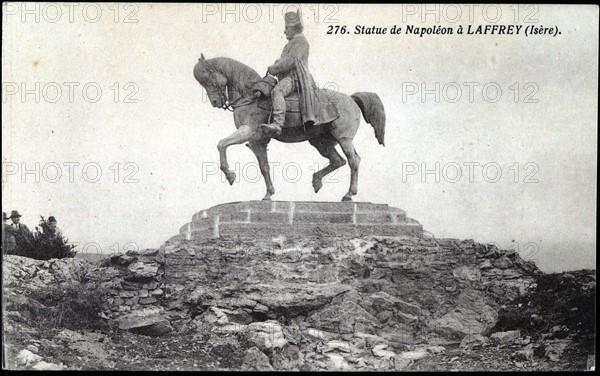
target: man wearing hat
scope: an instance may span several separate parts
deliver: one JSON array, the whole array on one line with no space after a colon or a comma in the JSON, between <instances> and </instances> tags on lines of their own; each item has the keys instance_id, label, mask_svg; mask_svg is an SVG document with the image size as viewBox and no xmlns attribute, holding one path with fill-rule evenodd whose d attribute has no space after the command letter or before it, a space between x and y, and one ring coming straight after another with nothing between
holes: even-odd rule
<instances>
[{"instance_id":1,"label":"man wearing hat","mask_svg":"<svg viewBox=\"0 0 600 376\"><path fill-rule=\"evenodd\" d=\"M20 223L20 219L21 215L16 210L12 210L10 218L12 221L11 227L13 228L14 233L17 247L24 247L28 245L31 241L33 237L31 232L28 227L24 224Z\"/></svg>"},{"instance_id":2,"label":"man wearing hat","mask_svg":"<svg viewBox=\"0 0 600 376\"><path fill-rule=\"evenodd\" d=\"M280 135L285 121L286 107L285 98L300 88L301 95L313 95L311 89L314 84L312 77L308 71L309 44L303 33L303 26L299 8L296 13L292 12L286 13L284 17L285 21L285 29L284 33L288 41L284 48L280 58L272 65L268 67L268 73L275 76L279 79L279 83L274 87L271 93L273 114L273 122L269 124L263 124L262 126L269 134ZM310 125L315 122L311 115L312 111L309 108L309 114L306 119L303 112L303 124ZM312 103L315 101L305 99L302 103Z\"/></svg>"},{"instance_id":3,"label":"man wearing hat","mask_svg":"<svg viewBox=\"0 0 600 376\"><path fill-rule=\"evenodd\" d=\"M5 222L9 219L4 211L3 212L3 218L2 241L2 254L12 254L16 247L15 233L13 227L9 224Z\"/></svg>"},{"instance_id":4,"label":"man wearing hat","mask_svg":"<svg viewBox=\"0 0 600 376\"><path fill-rule=\"evenodd\" d=\"M62 231L57 226L57 222L54 216L50 216L48 219L48 228L50 232L50 235L54 237L61 237L62 235Z\"/></svg>"}]
</instances>

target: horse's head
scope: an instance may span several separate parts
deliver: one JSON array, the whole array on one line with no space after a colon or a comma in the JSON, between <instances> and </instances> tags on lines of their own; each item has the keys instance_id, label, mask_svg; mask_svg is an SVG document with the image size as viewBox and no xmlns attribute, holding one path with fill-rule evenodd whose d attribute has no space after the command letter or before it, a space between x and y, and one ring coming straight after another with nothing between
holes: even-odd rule
<instances>
[{"instance_id":1,"label":"horse's head","mask_svg":"<svg viewBox=\"0 0 600 376\"><path fill-rule=\"evenodd\" d=\"M207 92L210 101L213 107L223 108L226 104L227 100L227 86L228 80L218 69L213 62L204 58L203 54L202 54L194 68L194 76L199 83L204 87Z\"/></svg>"}]
</instances>

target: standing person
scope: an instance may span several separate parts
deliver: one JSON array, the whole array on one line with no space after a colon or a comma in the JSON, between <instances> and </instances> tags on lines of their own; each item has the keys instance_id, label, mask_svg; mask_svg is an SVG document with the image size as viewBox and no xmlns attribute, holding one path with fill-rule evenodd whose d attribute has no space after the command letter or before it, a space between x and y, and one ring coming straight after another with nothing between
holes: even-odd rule
<instances>
[{"instance_id":1,"label":"standing person","mask_svg":"<svg viewBox=\"0 0 600 376\"><path fill-rule=\"evenodd\" d=\"M21 216L17 210L13 210L10 217L9 217L12 221L11 228L12 226L15 236L16 244L16 248L27 249L31 243L33 236L31 232L28 227L24 224L20 223L20 218Z\"/></svg>"},{"instance_id":2,"label":"standing person","mask_svg":"<svg viewBox=\"0 0 600 376\"><path fill-rule=\"evenodd\" d=\"M54 237L62 237L62 233L61 229L57 226L57 222L54 216L50 216L48 219L48 228L50 232L50 235Z\"/></svg>"},{"instance_id":3,"label":"standing person","mask_svg":"<svg viewBox=\"0 0 600 376\"><path fill-rule=\"evenodd\" d=\"M3 218L2 241L2 254L12 254L16 247L15 232L12 226L6 222L9 218L4 211L3 214Z\"/></svg>"}]
</instances>

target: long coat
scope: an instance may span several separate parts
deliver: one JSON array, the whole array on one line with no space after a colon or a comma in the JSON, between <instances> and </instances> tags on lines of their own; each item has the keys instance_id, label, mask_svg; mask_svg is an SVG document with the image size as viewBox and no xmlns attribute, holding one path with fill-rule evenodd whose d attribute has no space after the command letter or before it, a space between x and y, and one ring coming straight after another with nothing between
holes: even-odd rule
<instances>
[{"instance_id":1,"label":"long coat","mask_svg":"<svg viewBox=\"0 0 600 376\"><path fill-rule=\"evenodd\" d=\"M33 238L33 236L31 232L28 227L24 224L23 223L19 223L19 228L17 229L13 228L15 236L16 243L18 247L21 247L32 242Z\"/></svg>"},{"instance_id":2,"label":"long coat","mask_svg":"<svg viewBox=\"0 0 600 376\"><path fill-rule=\"evenodd\" d=\"M324 122L322 119L318 119L316 114L320 113L318 94L316 85L308 69L309 44L306 38L302 33L298 33L288 41L282 52L281 57L272 65L267 70L274 75L280 80L291 75L297 84L299 91L303 124L308 125ZM325 121L330 121L330 119L325 119Z\"/></svg>"},{"instance_id":3,"label":"long coat","mask_svg":"<svg viewBox=\"0 0 600 376\"><path fill-rule=\"evenodd\" d=\"M280 57L274 64L269 67L269 72L274 75L280 80L295 73L296 67L296 63L299 59L308 70L309 44L305 36L301 33L300 33L291 38L285 46ZM310 82L304 82L300 84L309 86Z\"/></svg>"},{"instance_id":4,"label":"long coat","mask_svg":"<svg viewBox=\"0 0 600 376\"><path fill-rule=\"evenodd\" d=\"M16 248L15 229L10 225L4 222L3 226L2 237L2 254L12 253Z\"/></svg>"}]
</instances>

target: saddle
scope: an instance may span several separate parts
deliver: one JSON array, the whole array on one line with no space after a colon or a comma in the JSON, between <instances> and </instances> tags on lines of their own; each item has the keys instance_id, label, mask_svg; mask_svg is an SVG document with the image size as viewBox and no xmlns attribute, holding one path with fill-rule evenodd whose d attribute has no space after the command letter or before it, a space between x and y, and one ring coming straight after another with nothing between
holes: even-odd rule
<instances>
[{"instance_id":1,"label":"saddle","mask_svg":"<svg viewBox=\"0 0 600 376\"><path fill-rule=\"evenodd\" d=\"M300 102L298 97L298 93L294 93L289 96L285 97L286 107L286 114L289 113L300 114L301 111L300 106ZM261 96L257 101L258 107L264 110L268 111L272 111L272 104L270 96L268 97Z\"/></svg>"}]
</instances>

